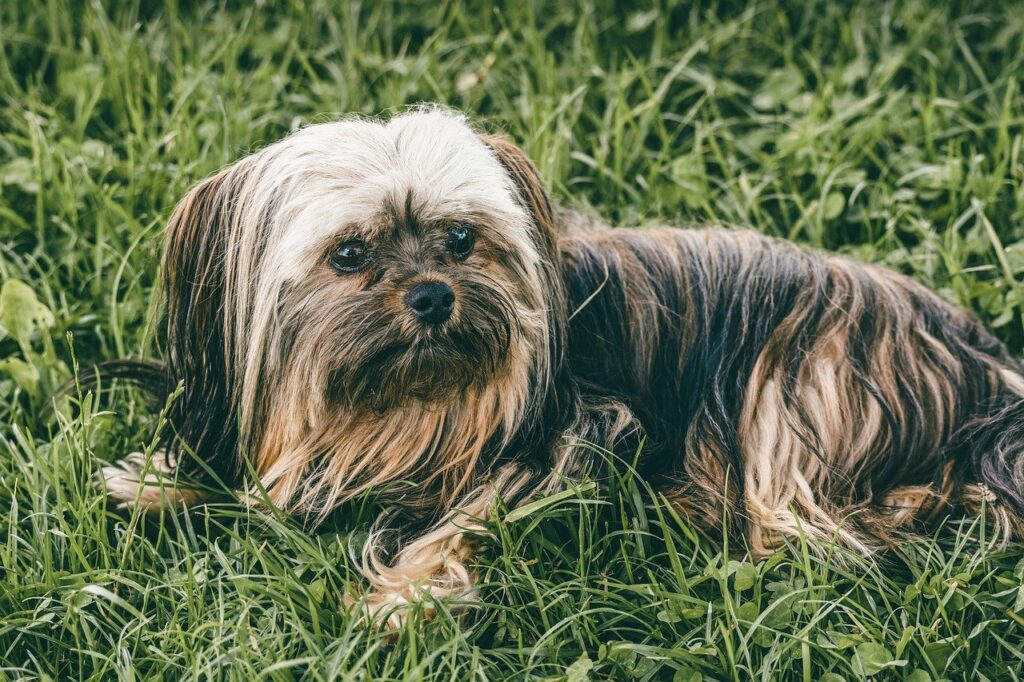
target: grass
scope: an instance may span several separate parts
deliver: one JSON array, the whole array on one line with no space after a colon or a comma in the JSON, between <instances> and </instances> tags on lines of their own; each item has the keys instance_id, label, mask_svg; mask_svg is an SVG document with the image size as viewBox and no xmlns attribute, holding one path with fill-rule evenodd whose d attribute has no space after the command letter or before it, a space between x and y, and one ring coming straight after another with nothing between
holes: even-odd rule
<instances>
[{"instance_id":1,"label":"grass","mask_svg":"<svg viewBox=\"0 0 1024 682\"><path fill-rule=\"evenodd\" d=\"M361 588L349 557L374 513L370 504L350 508L317 530L276 513L226 505L163 521L113 513L89 481L102 462L148 447L161 423L134 394L87 397L74 417L48 410L48 396L79 364L158 352L150 323L162 225L174 203L194 181L302 124L350 112L375 114L420 101L447 102L516 137L536 160L559 202L588 205L619 223L737 223L903 270L983 317L1017 354L1024 350L1024 92L1024 7L1023 3L827 2L680 3L534 2L333 3L169 3L0 2L0 453L0 677L45 679L674 679L1018 679L1024 676L1024 565L1020 548L994 550L976 523L909 543L877 562L799 543L758 564L698 537L641 482L623 473L603 492L586 486L493 525L481 563L484 604L459 621L446 608L430 623L417 616L391 640L363 626L340 603Z\"/></svg>"}]
</instances>

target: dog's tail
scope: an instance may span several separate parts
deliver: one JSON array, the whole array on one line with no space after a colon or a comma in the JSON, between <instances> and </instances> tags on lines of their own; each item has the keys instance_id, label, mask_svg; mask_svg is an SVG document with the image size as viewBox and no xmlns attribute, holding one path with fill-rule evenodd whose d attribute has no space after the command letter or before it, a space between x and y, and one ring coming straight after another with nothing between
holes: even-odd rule
<instances>
[{"instance_id":1,"label":"dog's tail","mask_svg":"<svg viewBox=\"0 0 1024 682\"><path fill-rule=\"evenodd\" d=\"M953 447L960 455L961 483L958 498L965 511L977 515L984 509L1001 540L1024 539L1024 393L1016 391L1019 380L1015 374L1011 386L1014 390L1005 389L981 412L962 426L953 439Z\"/></svg>"},{"instance_id":2,"label":"dog's tail","mask_svg":"<svg viewBox=\"0 0 1024 682\"><path fill-rule=\"evenodd\" d=\"M138 507L149 512L171 507L191 506L205 497L202 488L183 476L170 453L171 439L175 429L172 423L157 450L150 457L138 451L101 468L96 477L111 499L121 507ZM130 386L140 391L152 412L160 412L166 408L175 386L166 367L159 362L137 359L102 362L80 373L77 378L64 386L57 396L95 392L114 383Z\"/></svg>"},{"instance_id":3,"label":"dog's tail","mask_svg":"<svg viewBox=\"0 0 1024 682\"><path fill-rule=\"evenodd\" d=\"M139 359L128 359L101 362L86 370L79 372L77 379L70 381L61 388L57 395L62 396L77 393L84 394L90 391L97 392L102 386L114 381L138 389L146 399L150 409L161 410L175 388L165 365L155 361Z\"/></svg>"}]
</instances>

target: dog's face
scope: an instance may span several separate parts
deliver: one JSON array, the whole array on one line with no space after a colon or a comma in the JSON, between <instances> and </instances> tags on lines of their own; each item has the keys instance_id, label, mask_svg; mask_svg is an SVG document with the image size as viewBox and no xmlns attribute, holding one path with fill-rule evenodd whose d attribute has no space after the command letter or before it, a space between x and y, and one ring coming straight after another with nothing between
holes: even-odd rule
<instances>
[{"instance_id":1,"label":"dog's face","mask_svg":"<svg viewBox=\"0 0 1024 682\"><path fill-rule=\"evenodd\" d=\"M290 365L300 364L303 377L317 376L327 399L351 409L387 412L409 402L446 403L467 390L483 387L507 373L511 364L530 354L544 332L543 295L539 270L541 248L526 210L515 197L504 170L489 148L458 120L436 115L402 117L387 124L349 122L307 129L286 142L279 161L295 175L282 198L277 220L279 246L266 254L267 264L258 269L269 297L276 291L276 315Z\"/></svg>"},{"instance_id":2,"label":"dog's face","mask_svg":"<svg viewBox=\"0 0 1024 682\"><path fill-rule=\"evenodd\" d=\"M165 261L171 358L185 381L185 402L204 401L186 409L210 412L210 401L222 401L236 414L238 445L251 450L265 484L290 475L294 480L279 502L300 492L303 478L327 476L340 497L382 478L374 469L405 475L441 451L455 429L459 448L482 449L481 437L512 430L526 408L530 387L547 371L553 237L546 197L529 162L509 143L478 135L460 117L442 111L416 111L385 122L352 120L309 127L239 162L194 190L172 218ZM369 456L395 460L378 442L385 432L412 443L401 464L365 461ZM231 413L212 415L215 420L233 420ZM218 371L227 382L218 387Z\"/></svg>"}]
</instances>

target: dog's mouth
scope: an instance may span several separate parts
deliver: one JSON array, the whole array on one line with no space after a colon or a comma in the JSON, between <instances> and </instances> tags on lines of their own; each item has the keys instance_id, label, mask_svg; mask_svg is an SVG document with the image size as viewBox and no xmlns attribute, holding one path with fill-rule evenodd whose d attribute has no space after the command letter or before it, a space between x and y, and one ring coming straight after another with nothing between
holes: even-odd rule
<instances>
[{"instance_id":1,"label":"dog's mouth","mask_svg":"<svg viewBox=\"0 0 1024 682\"><path fill-rule=\"evenodd\" d=\"M516 313L512 306L496 296L490 299L464 297L458 314L443 323L409 325L404 318L394 318L360 333L352 332L349 341L354 341L339 358L331 379L331 399L355 409L383 413L415 402L436 405L458 402L469 392L486 388L489 383L501 378L514 359L528 356L530 352Z\"/></svg>"},{"instance_id":2,"label":"dog's mouth","mask_svg":"<svg viewBox=\"0 0 1024 682\"><path fill-rule=\"evenodd\" d=\"M452 401L475 385L482 385L495 375L500 361L491 352L482 352L478 346L453 336L440 337L436 334L419 336L412 341L393 342L376 348L356 371L349 370L337 373L333 383L339 398L351 404L365 406L378 413L383 413L413 401L425 403L440 403Z\"/></svg>"}]
</instances>

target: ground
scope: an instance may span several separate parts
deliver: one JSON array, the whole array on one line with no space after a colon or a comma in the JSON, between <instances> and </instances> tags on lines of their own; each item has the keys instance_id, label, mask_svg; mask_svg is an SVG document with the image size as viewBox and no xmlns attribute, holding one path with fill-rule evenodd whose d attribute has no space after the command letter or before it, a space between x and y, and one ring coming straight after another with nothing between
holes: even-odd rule
<instances>
[{"instance_id":1,"label":"ground","mask_svg":"<svg viewBox=\"0 0 1024 682\"><path fill-rule=\"evenodd\" d=\"M146 521L108 509L90 479L104 461L150 446L160 423L139 396L120 391L55 415L49 396L80 367L107 358L159 355L154 290L162 228L173 205L197 179L303 124L353 112L377 114L426 100L465 109L489 129L506 131L531 153L559 203L589 207L619 224L719 222L742 225L897 268L982 316L1017 354L1024 348L1024 92L1024 7L1021 3L841 2L643 2L458 2L105 2L0 2L0 530L0 666L10 678L457 679L859 679L1018 679L1024 669L1024 563L1020 547L994 548L981 525L945 526L874 560L800 542L755 564L739 548L700 538L639 480L621 475L603 492L588 485L492 523L480 561L483 603L456 617L445 604L431 623L415 615L397 635L368 630L343 603L362 589L348 554L358 548L374 511L370 503L351 507L317 530L280 514L224 505L189 516Z\"/></svg>"}]
</instances>

